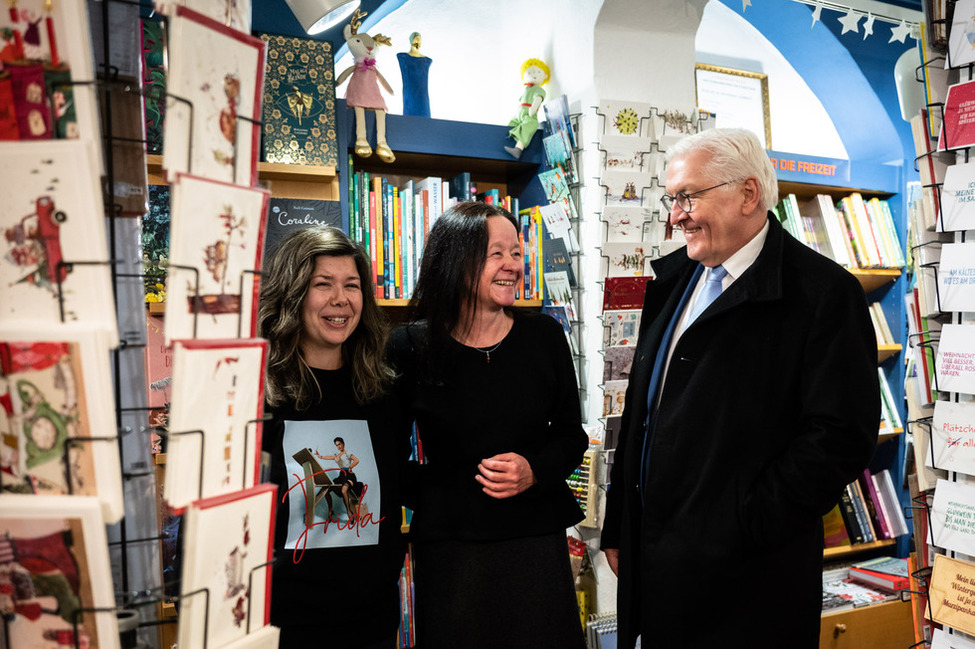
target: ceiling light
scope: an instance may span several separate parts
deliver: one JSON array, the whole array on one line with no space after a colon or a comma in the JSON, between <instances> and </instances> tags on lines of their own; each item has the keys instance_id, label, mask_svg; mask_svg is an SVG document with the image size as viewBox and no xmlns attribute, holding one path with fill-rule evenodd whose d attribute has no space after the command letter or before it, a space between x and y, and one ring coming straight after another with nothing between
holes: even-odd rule
<instances>
[{"instance_id":1,"label":"ceiling light","mask_svg":"<svg viewBox=\"0 0 975 649\"><path fill-rule=\"evenodd\" d=\"M342 21L351 14L360 4L360 0L286 0L286 2L302 26L309 35L317 34Z\"/></svg>"}]
</instances>

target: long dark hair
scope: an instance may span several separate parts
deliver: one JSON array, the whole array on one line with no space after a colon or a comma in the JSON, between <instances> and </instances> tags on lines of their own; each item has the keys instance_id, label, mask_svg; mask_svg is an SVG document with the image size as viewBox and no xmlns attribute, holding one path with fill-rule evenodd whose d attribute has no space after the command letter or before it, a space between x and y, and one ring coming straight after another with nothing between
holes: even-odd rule
<instances>
[{"instance_id":1,"label":"long dark hair","mask_svg":"<svg viewBox=\"0 0 975 649\"><path fill-rule=\"evenodd\" d=\"M488 234L487 219L496 216L503 216L518 230L517 220L511 213L501 207L480 202L463 202L454 205L438 217L429 235L423 255L419 277L410 304L412 321L426 321L429 333L429 348L426 352L427 360L443 359L451 334L466 317L471 315L478 298L478 281L487 259Z\"/></svg>"},{"instance_id":2,"label":"long dark hair","mask_svg":"<svg viewBox=\"0 0 975 649\"><path fill-rule=\"evenodd\" d=\"M278 244L264 265L258 321L259 335L268 340L268 356L265 398L272 407L291 401L299 411L306 409L321 396L321 390L302 354L301 339L303 333L302 308L318 256L352 257L358 273L363 297L362 311L359 324L342 346L343 363L351 368L355 398L360 403L366 403L380 396L394 373L384 361L384 349L388 333L387 320L375 300L370 262L361 247L354 243L339 229L327 226L311 226L294 232Z\"/></svg>"}]
</instances>

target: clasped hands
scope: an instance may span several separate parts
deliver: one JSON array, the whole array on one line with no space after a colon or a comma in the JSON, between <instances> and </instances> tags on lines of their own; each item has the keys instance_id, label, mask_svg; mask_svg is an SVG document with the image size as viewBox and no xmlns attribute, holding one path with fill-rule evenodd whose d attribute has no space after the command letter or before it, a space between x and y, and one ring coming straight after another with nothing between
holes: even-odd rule
<instances>
[{"instance_id":1,"label":"clasped hands","mask_svg":"<svg viewBox=\"0 0 975 649\"><path fill-rule=\"evenodd\" d=\"M519 454L510 452L496 455L482 460L478 465L479 474L474 477L482 486L483 492L489 496L498 499L509 498L525 491L537 482L536 478L527 460Z\"/></svg>"}]
</instances>

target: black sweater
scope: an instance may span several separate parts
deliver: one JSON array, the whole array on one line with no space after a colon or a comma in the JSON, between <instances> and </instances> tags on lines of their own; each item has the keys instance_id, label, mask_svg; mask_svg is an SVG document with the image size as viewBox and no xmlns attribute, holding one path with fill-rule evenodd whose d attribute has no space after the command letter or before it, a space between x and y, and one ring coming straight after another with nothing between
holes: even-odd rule
<instances>
[{"instance_id":1,"label":"black sweater","mask_svg":"<svg viewBox=\"0 0 975 649\"><path fill-rule=\"evenodd\" d=\"M398 388L415 421L427 463L414 469L410 499L415 508L410 534L417 539L501 540L560 531L582 519L582 514L565 480L580 463L589 441L581 425L581 409L572 358L560 324L546 315L516 313L513 327L499 345L490 352L490 363L483 351L451 341L439 375L431 381L419 356L428 343L425 324L404 325L392 332L389 355L400 374ZM485 495L475 477L479 461L507 451L525 456L539 482L519 496L498 500Z\"/></svg>"}]
</instances>

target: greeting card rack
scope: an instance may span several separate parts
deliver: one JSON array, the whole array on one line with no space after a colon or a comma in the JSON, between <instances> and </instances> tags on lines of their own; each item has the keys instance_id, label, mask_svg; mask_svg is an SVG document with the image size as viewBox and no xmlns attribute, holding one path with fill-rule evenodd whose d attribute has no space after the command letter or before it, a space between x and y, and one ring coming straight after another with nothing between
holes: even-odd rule
<instances>
[{"instance_id":1,"label":"greeting card rack","mask_svg":"<svg viewBox=\"0 0 975 649\"><path fill-rule=\"evenodd\" d=\"M950 372L942 375L947 352L964 352L975 333L973 313L956 310L963 303L944 281L959 264L949 257L949 251L957 254L975 233L970 220L957 215L966 211L957 203L949 210L944 202L973 181L970 169L972 146L965 133L960 102L952 92L966 93L975 79L973 62L957 60L960 50L953 48L975 24L970 15L932 15L932 7L926 2L924 9L931 36L940 33L945 37L919 39L922 64L916 68L915 79L925 87L926 106L912 122L916 154L915 165L921 180L913 204L909 226L913 267L909 269L912 288L908 295L909 317L908 347L913 351L905 381L908 404L908 430L915 452L915 473L911 475L911 510L914 521L914 560L910 591L902 592L902 599L910 599L915 608L915 638L922 644L937 641L936 634L975 633L972 615L951 611L948 592L974 570L973 554L962 533L948 534L951 510L975 508L975 493L968 486L974 473L966 463L958 459L966 433L948 434L952 427L970 420L971 388Z\"/></svg>"}]
</instances>

